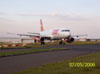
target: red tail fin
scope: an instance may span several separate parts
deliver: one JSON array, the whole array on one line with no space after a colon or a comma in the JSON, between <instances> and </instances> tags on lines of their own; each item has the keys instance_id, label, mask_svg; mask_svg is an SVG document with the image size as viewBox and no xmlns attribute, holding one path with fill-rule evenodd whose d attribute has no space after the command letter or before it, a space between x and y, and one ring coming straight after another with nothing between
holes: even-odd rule
<instances>
[{"instance_id":1,"label":"red tail fin","mask_svg":"<svg viewBox=\"0 0 100 74\"><path fill-rule=\"evenodd\" d=\"M40 19L41 31L44 31L42 20Z\"/></svg>"}]
</instances>

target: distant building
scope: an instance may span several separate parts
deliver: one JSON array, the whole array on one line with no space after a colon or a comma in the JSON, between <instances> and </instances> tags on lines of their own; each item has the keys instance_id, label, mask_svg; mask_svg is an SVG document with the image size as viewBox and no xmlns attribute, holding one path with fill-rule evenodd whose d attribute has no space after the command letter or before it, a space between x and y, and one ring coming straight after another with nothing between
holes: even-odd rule
<instances>
[{"instance_id":1,"label":"distant building","mask_svg":"<svg viewBox=\"0 0 100 74\"><path fill-rule=\"evenodd\" d=\"M0 37L0 42L11 43L21 43L21 39L20 38L16 38L6 37Z\"/></svg>"},{"instance_id":2,"label":"distant building","mask_svg":"<svg viewBox=\"0 0 100 74\"><path fill-rule=\"evenodd\" d=\"M100 41L100 39L89 39L88 37L87 41Z\"/></svg>"},{"instance_id":3,"label":"distant building","mask_svg":"<svg viewBox=\"0 0 100 74\"><path fill-rule=\"evenodd\" d=\"M36 41L34 39L30 38L21 38L21 43L34 43Z\"/></svg>"},{"instance_id":4,"label":"distant building","mask_svg":"<svg viewBox=\"0 0 100 74\"><path fill-rule=\"evenodd\" d=\"M75 38L75 41L87 41L87 39L85 38Z\"/></svg>"},{"instance_id":5,"label":"distant building","mask_svg":"<svg viewBox=\"0 0 100 74\"><path fill-rule=\"evenodd\" d=\"M25 38L27 37L23 38L25 37L21 38L23 37L0 37L0 42L3 43L34 43L34 39L33 39L29 37Z\"/></svg>"}]
</instances>

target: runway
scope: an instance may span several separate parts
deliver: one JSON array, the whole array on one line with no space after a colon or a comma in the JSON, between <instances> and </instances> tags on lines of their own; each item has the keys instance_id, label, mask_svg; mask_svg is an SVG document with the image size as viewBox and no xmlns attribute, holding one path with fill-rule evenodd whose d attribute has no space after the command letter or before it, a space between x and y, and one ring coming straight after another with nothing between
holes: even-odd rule
<instances>
[{"instance_id":1,"label":"runway","mask_svg":"<svg viewBox=\"0 0 100 74\"><path fill-rule=\"evenodd\" d=\"M42 65L55 62L59 61L63 61L63 60L72 58L78 56L80 56L92 53L99 52L100 52L100 45L98 44L94 45L64 45L58 46L60 45L45 47L41 48L41 50L44 48L62 48L60 47L68 48L68 50L55 51L49 52L45 52L30 54L17 56L5 57L0 57L0 74L8 74L14 72L18 72L22 70L26 70L25 69L38 67ZM5 52L10 51L12 50L5 50ZM15 51L16 50L20 50L18 49L13 50ZM20 49L22 50L27 50L25 49ZM1 49L0 52L2 51ZM38 47L37 49L39 49Z\"/></svg>"}]
</instances>

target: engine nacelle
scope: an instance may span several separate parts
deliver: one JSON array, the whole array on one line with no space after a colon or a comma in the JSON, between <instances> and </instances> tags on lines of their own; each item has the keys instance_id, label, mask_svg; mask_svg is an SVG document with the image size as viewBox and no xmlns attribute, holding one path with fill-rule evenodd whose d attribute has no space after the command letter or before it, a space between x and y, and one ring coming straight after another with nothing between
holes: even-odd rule
<instances>
[{"instance_id":1,"label":"engine nacelle","mask_svg":"<svg viewBox=\"0 0 100 74\"><path fill-rule=\"evenodd\" d=\"M70 43L74 42L74 38L69 38L71 39L66 40L66 42Z\"/></svg>"}]
</instances>

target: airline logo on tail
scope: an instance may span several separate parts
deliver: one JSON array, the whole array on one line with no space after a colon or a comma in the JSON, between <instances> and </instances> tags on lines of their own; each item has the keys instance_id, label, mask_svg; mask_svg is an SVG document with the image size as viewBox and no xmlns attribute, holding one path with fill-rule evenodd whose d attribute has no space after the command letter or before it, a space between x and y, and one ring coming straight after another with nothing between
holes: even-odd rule
<instances>
[{"instance_id":1,"label":"airline logo on tail","mask_svg":"<svg viewBox=\"0 0 100 74\"><path fill-rule=\"evenodd\" d=\"M40 19L41 31L44 31L42 20Z\"/></svg>"}]
</instances>

